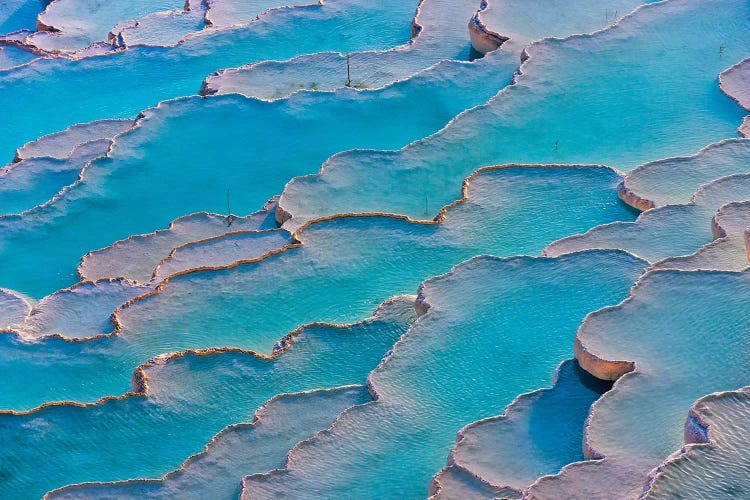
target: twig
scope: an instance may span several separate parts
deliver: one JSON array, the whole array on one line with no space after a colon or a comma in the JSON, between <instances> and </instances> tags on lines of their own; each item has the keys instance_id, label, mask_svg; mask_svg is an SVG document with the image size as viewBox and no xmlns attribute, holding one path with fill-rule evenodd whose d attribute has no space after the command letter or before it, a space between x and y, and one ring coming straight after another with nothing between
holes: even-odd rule
<instances>
[{"instance_id":1,"label":"twig","mask_svg":"<svg viewBox=\"0 0 750 500\"><path fill-rule=\"evenodd\" d=\"M345 84L346 87L351 87L350 68L350 54L348 53L346 54L347 74L347 78Z\"/></svg>"}]
</instances>

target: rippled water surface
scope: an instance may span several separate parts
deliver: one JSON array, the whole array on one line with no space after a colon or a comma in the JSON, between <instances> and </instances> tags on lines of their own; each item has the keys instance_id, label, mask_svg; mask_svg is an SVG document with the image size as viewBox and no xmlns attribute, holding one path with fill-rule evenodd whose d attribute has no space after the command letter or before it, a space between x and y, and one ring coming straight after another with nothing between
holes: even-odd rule
<instances>
[{"instance_id":1,"label":"rippled water surface","mask_svg":"<svg viewBox=\"0 0 750 500\"><path fill-rule=\"evenodd\" d=\"M96 0L0 1L0 152L6 163L0 175L0 498L543 498L600 499L748 497L747 346L750 251L750 117L749 0L412 0L299 2L218 0L105 3Z\"/></svg>"}]
</instances>

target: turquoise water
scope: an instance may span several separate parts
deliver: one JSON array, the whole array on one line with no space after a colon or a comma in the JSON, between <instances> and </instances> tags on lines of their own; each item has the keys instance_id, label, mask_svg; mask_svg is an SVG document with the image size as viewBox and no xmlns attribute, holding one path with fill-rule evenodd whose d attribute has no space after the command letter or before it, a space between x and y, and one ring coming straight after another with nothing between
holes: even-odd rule
<instances>
[{"instance_id":1,"label":"turquoise water","mask_svg":"<svg viewBox=\"0 0 750 500\"><path fill-rule=\"evenodd\" d=\"M108 400L90 407L53 406L25 415L0 415L0 434L5 445L0 453L1 474L5 479L0 485L0 493L3 497L38 496L51 489L75 482L117 480L132 477L157 477L177 467L188 456L199 451L209 439L227 425L250 420L256 409L266 400L277 394L363 382L367 373L406 329L414 314L411 300L396 300L381 310L375 319L346 328L311 326L297 335L287 352L273 360L262 359L251 354L232 351L202 354L187 354L181 357L158 360L144 367L148 388L146 396L129 396L120 400ZM48 458L39 463L40 454Z\"/></svg>"},{"instance_id":2,"label":"turquoise water","mask_svg":"<svg viewBox=\"0 0 750 500\"><path fill-rule=\"evenodd\" d=\"M0 215L19 214L36 206L45 203L58 193L62 187L71 184L76 181L81 169L90 161L105 154L109 147L109 142L105 140L92 142L76 149L68 158L62 159L43 157L30 158L9 165L0 171Z\"/></svg>"},{"instance_id":3,"label":"turquoise water","mask_svg":"<svg viewBox=\"0 0 750 500\"><path fill-rule=\"evenodd\" d=\"M43 134L54 132L74 123L91 121L97 119L134 117L139 111L164 99L197 93L203 78L214 70L241 65L256 60L286 58L299 54L325 50L348 51L390 47L408 40L410 23L416 3L396 1L374 3L357 0L336 0L319 7L274 11L246 28L212 30L190 38L174 48L158 48L138 47L111 55L72 61L57 59L44 60L22 69L0 74L0 102L5 118L0 126L0 150L9 156L14 148ZM274 42L283 36L284 44ZM138 82L136 86L123 82Z\"/></svg>"},{"instance_id":4,"label":"turquoise water","mask_svg":"<svg viewBox=\"0 0 750 500\"><path fill-rule=\"evenodd\" d=\"M532 46L517 82L483 106L467 112L439 133L396 152L357 152L340 155L330 161L320 175L297 178L287 186L279 204L300 221L331 213L384 211L422 217L425 195L434 203L430 216L451 199L451 189L474 169L488 164L522 163L603 163L626 171L650 160L689 153L718 140L735 136L744 112L718 89L717 74L750 53L744 34L750 27L750 8L744 0L696 2L675 0L646 6L611 29L588 36L546 41Z\"/></svg>"},{"instance_id":5,"label":"turquoise water","mask_svg":"<svg viewBox=\"0 0 750 500\"><path fill-rule=\"evenodd\" d=\"M339 413L349 407L368 402L371 398L363 385L326 390L321 390L277 396L265 403L255 414L252 422L231 425L221 430L202 452L192 456L178 468L160 479L88 484L56 491L49 497L54 498L150 497L209 498L237 496L240 477L252 470L263 471L282 465L287 452L294 444L331 424Z\"/></svg>"},{"instance_id":6,"label":"turquoise water","mask_svg":"<svg viewBox=\"0 0 750 500\"><path fill-rule=\"evenodd\" d=\"M508 407L501 416L489 418L469 425L459 433L458 441L451 451L449 462L451 466L460 468L492 485L510 487L522 491L542 475L555 473L565 465L583 459L581 444L583 427L591 406L602 394L611 388L610 384L595 378L581 368L575 360L563 362L557 369L555 382L552 388L535 391L521 396Z\"/></svg>"},{"instance_id":7,"label":"turquoise water","mask_svg":"<svg viewBox=\"0 0 750 500\"><path fill-rule=\"evenodd\" d=\"M278 98L300 89L327 90L344 87L348 63L349 82L352 87L360 89L381 87L393 81L403 79L442 60L468 60L470 45L466 36L466 20L472 16L478 6L475 0L428 0L421 3L419 12L415 21L421 28L410 44L385 51L356 52L352 54L322 53L301 56L284 62L263 62L224 71L207 79L207 86L211 92L226 93L236 92L268 99Z\"/></svg>"},{"instance_id":8,"label":"turquoise water","mask_svg":"<svg viewBox=\"0 0 750 500\"><path fill-rule=\"evenodd\" d=\"M0 4L0 33L8 33L25 29L31 30L35 29L36 18L37 14L43 10L46 3L42 0L3 0Z\"/></svg>"},{"instance_id":9,"label":"turquoise water","mask_svg":"<svg viewBox=\"0 0 750 500\"><path fill-rule=\"evenodd\" d=\"M0 47L0 71L26 64L38 57L31 53L12 46Z\"/></svg>"},{"instance_id":10,"label":"turquoise water","mask_svg":"<svg viewBox=\"0 0 750 500\"><path fill-rule=\"evenodd\" d=\"M341 150L357 147L395 148L438 129L460 110L481 102L507 83L518 63L515 53L476 65L438 68L426 75L371 93L345 89L335 93L306 93L271 103L230 95L205 98L191 97L166 102L150 110L132 131L118 137L111 155L88 166L82 181L58 200L23 219L1 219L0 254L8 265L0 269L0 284L39 297L73 283L76 262L89 250L100 248L122 238L163 228L174 218L197 211L227 212L227 190L231 190L231 210L238 215L255 211L264 201L281 191L288 180L295 175L314 172L327 157ZM471 92L455 99L455 87L444 80L446 74ZM55 234L58 250L50 256L44 234ZM409 126L392 126L393 115L411 116ZM494 78L497 84L486 86L487 77ZM190 138L190 147L185 147L185 138ZM14 251L23 246L24 253Z\"/></svg>"},{"instance_id":11,"label":"turquoise water","mask_svg":"<svg viewBox=\"0 0 750 500\"><path fill-rule=\"evenodd\" d=\"M618 222L593 228L585 234L569 237L554 243L546 248L544 254L552 256L569 252L592 248L617 248L626 250L651 262L657 262L671 257L690 254L697 251L703 246L712 242L717 235L715 229L716 215L725 205L747 199L750 195L750 176L746 174L736 174L716 179L701 186L691 198L691 203L675 205L666 205L644 212L635 222ZM742 227L733 231L741 237L750 220L745 213L734 213L736 219L731 224Z\"/></svg>"},{"instance_id":12,"label":"turquoise water","mask_svg":"<svg viewBox=\"0 0 750 500\"><path fill-rule=\"evenodd\" d=\"M644 263L622 252L591 252L551 259L477 257L455 268L452 272L424 283L419 296L430 308L394 347L391 356L369 375L368 383L378 400L345 412L330 431L304 443L291 453L288 469L250 478L244 482L244 498L375 496L403 495L410 498L425 496L430 477L441 468L458 429L478 419L497 415L516 395L548 384L556 366L570 349L576 327L586 312L620 300L634 279L642 272ZM528 311L541 303L545 306L530 317ZM487 384L489 378L500 383Z\"/></svg>"},{"instance_id":13,"label":"turquoise water","mask_svg":"<svg viewBox=\"0 0 750 500\"><path fill-rule=\"evenodd\" d=\"M615 186L620 178L609 169L586 167L562 168L516 168L484 171L471 182L468 201L452 207L440 225L419 224L392 217L342 217L314 224L298 235L304 244L253 263L221 271L197 272L171 279L157 294L123 309L117 316L122 328L117 337L93 341L90 361L82 361L76 344L68 345L49 338L36 345L17 344L17 349L0 351L6 361L0 365L3 375L16 380L32 379L31 370L56 371L53 386L45 386L45 380L18 386L17 390L0 396L0 408L27 409L47 400L91 401L108 394L125 393L134 367L160 353L184 349L230 346L270 352L277 341L289 331L312 321L349 322L360 319L393 294L414 293L422 280L447 271L459 262L478 254L489 253L499 255L538 254L546 244L565 234L581 231L604 222L634 217L616 196ZM99 333L108 325L110 311L139 291L117 288L121 298L103 295L110 306L97 307L98 321L83 321L88 335ZM570 199L566 186L571 183L584 183L590 187L585 196ZM52 313L49 317L55 324L68 323ZM114 367L103 376L101 366L109 362ZM286 307L283 314L266 314L277 307ZM89 363L92 371L83 376ZM49 349L56 356L42 354Z\"/></svg>"},{"instance_id":14,"label":"turquoise water","mask_svg":"<svg viewBox=\"0 0 750 500\"><path fill-rule=\"evenodd\" d=\"M743 305L748 289L748 273L659 271L648 274L633 291L632 297L621 306L593 314L582 326L578 336L589 352L604 360L627 360L635 362L636 371L618 381L614 389L594 405L587 435L588 445L608 459L600 465L575 466L568 469L564 482L550 483L550 492L579 491L585 484L601 494L603 485L596 486L594 476L599 477L599 467L611 478L613 469L622 471L606 485L606 491L614 498L627 498L640 493L646 474L683 445L683 426L691 403L707 393L744 387L746 383L748 351L744 336L749 320Z\"/></svg>"},{"instance_id":15,"label":"turquoise water","mask_svg":"<svg viewBox=\"0 0 750 500\"><path fill-rule=\"evenodd\" d=\"M0 171L0 378L0 497L126 498L384 497L629 499L646 496L743 497L746 490L745 392L748 271L750 264L750 178L748 140L736 138L750 108L750 3L746 0L587 0L333 1L282 7L274 0L101 4L96 0L56 0L40 18L63 32L6 32L31 28L45 5L0 0L0 144L8 162ZM114 42L63 54L38 51L80 49L113 33Z\"/></svg>"}]
</instances>

